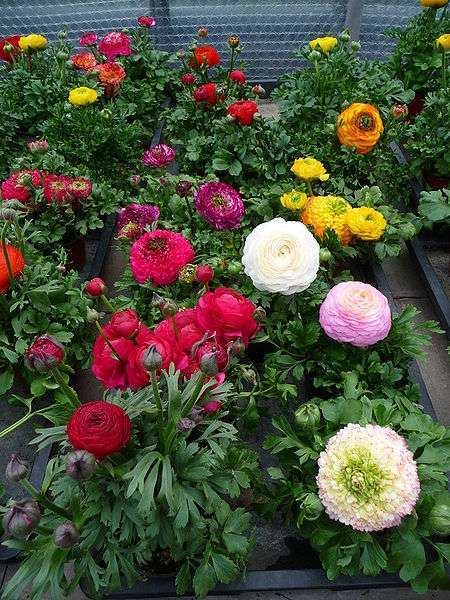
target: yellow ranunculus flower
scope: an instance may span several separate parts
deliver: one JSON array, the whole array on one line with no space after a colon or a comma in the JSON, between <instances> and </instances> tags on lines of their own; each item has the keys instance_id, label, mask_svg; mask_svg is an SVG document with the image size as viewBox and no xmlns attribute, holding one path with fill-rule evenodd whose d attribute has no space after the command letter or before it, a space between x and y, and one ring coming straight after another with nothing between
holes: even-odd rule
<instances>
[{"instance_id":1,"label":"yellow ranunculus flower","mask_svg":"<svg viewBox=\"0 0 450 600\"><path fill-rule=\"evenodd\" d=\"M379 239L384 232L387 225L387 222L384 216L378 211L373 208L364 206L357 208L353 208L346 214L348 227L352 233L359 238L366 241L375 241Z\"/></svg>"},{"instance_id":2,"label":"yellow ranunculus flower","mask_svg":"<svg viewBox=\"0 0 450 600\"><path fill-rule=\"evenodd\" d=\"M290 170L298 177L306 181L311 181L317 179L321 181L325 181L329 179L329 175L327 173L325 168L321 162L311 157L304 158L299 158L295 160Z\"/></svg>"},{"instance_id":3,"label":"yellow ranunculus flower","mask_svg":"<svg viewBox=\"0 0 450 600\"><path fill-rule=\"evenodd\" d=\"M307 201L307 197L306 193L294 189L289 192L284 194L280 197L280 201L282 206L290 210L297 211L303 210L305 206Z\"/></svg>"},{"instance_id":4,"label":"yellow ranunculus flower","mask_svg":"<svg viewBox=\"0 0 450 600\"><path fill-rule=\"evenodd\" d=\"M448 0L420 0L420 4L424 7L440 8L441 7L445 6L448 2Z\"/></svg>"},{"instance_id":5,"label":"yellow ranunculus flower","mask_svg":"<svg viewBox=\"0 0 450 600\"><path fill-rule=\"evenodd\" d=\"M88 87L83 86L81 87L75 88L70 91L68 99L70 103L76 106L83 106L88 105L94 103L97 99L98 95L96 90Z\"/></svg>"},{"instance_id":6,"label":"yellow ranunculus flower","mask_svg":"<svg viewBox=\"0 0 450 600\"><path fill-rule=\"evenodd\" d=\"M19 45L22 50L41 50L45 48L47 44L47 38L42 35L36 34L31 34L26 36L22 36L19 41Z\"/></svg>"},{"instance_id":7,"label":"yellow ranunculus flower","mask_svg":"<svg viewBox=\"0 0 450 600\"><path fill-rule=\"evenodd\" d=\"M320 48L324 54L328 54L330 50L336 46L338 40L334 37L320 37L310 41L309 44L311 48L316 49Z\"/></svg>"},{"instance_id":8,"label":"yellow ranunculus flower","mask_svg":"<svg viewBox=\"0 0 450 600\"><path fill-rule=\"evenodd\" d=\"M313 196L309 197L306 205L299 218L305 225L310 226L314 229L314 233L321 239L323 239L324 233L327 228L332 229L336 234L343 245L348 245L352 238L352 234L347 224L347 215L352 207L344 198L330 195L331 196Z\"/></svg>"},{"instance_id":9,"label":"yellow ranunculus flower","mask_svg":"<svg viewBox=\"0 0 450 600\"><path fill-rule=\"evenodd\" d=\"M436 39L436 46L441 50L446 51L450 50L450 33L446 34L444 34L440 36L440 37Z\"/></svg>"}]
</instances>

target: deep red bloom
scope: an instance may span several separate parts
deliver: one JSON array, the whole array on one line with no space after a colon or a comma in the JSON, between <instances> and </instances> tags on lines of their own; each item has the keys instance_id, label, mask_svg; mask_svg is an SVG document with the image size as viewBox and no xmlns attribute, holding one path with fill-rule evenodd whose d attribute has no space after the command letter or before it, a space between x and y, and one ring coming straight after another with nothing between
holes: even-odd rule
<instances>
[{"instance_id":1,"label":"deep red bloom","mask_svg":"<svg viewBox=\"0 0 450 600\"><path fill-rule=\"evenodd\" d=\"M103 458L119 451L127 445L131 434L131 423L129 417L122 408L114 404L101 400L86 403L77 408L71 417L67 426L67 434L70 442L75 449L88 451L98 459Z\"/></svg>"},{"instance_id":2,"label":"deep red bloom","mask_svg":"<svg viewBox=\"0 0 450 600\"><path fill-rule=\"evenodd\" d=\"M245 84L247 80L246 76L242 71L238 70L234 70L230 72L229 78L230 80L240 84Z\"/></svg>"},{"instance_id":3,"label":"deep red bloom","mask_svg":"<svg viewBox=\"0 0 450 600\"><path fill-rule=\"evenodd\" d=\"M141 16L137 18L137 20L138 24L142 27L152 27L156 25L156 21L153 17L149 16Z\"/></svg>"},{"instance_id":4,"label":"deep red bloom","mask_svg":"<svg viewBox=\"0 0 450 600\"><path fill-rule=\"evenodd\" d=\"M92 371L95 377L107 388L127 389L129 387L126 372L126 368L128 360L135 348L135 344L132 341L122 338L111 340L110 343L121 360L115 356L103 338L99 335L96 340L93 349L93 358Z\"/></svg>"},{"instance_id":5,"label":"deep red bloom","mask_svg":"<svg viewBox=\"0 0 450 600\"><path fill-rule=\"evenodd\" d=\"M85 289L87 294L94 298L100 297L106 289L106 285L103 279L99 277L93 277L87 284Z\"/></svg>"},{"instance_id":6,"label":"deep red bloom","mask_svg":"<svg viewBox=\"0 0 450 600\"><path fill-rule=\"evenodd\" d=\"M205 334L205 330L200 327L196 320L196 313L195 309L186 309L176 313L174 317L177 331L175 334L174 325L172 319L165 319L158 325L155 332L166 339L170 339L173 345L178 345L181 351L185 353L190 354L193 346L201 340Z\"/></svg>"},{"instance_id":7,"label":"deep red bloom","mask_svg":"<svg viewBox=\"0 0 450 600\"><path fill-rule=\"evenodd\" d=\"M88 51L83 51L85 52L78 53L72 56L71 59L73 66L78 69L82 69L88 72L92 71L97 65L97 61L95 57L92 53Z\"/></svg>"},{"instance_id":8,"label":"deep red bloom","mask_svg":"<svg viewBox=\"0 0 450 600\"><path fill-rule=\"evenodd\" d=\"M112 60L118 56L128 56L132 54L130 43L130 39L124 32L109 32L103 37L98 46L99 52L106 56L108 60Z\"/></svg>"},{"instance_id":9,"label":"deep red bloom","mask_svg":"<svg viewBox=\"0 0 450 600\"><path fill-rule=\"evenodd\" d=\"M104 328L104 332L108 339L127 338L132 338L138 334L141 324L139 317L133 309L126 309L114 313L108 323Z\"/></svg>"},{"instance_id":10,"label":"deep red bloom","mask_svg":"<svg viewBox=\"0 0 450 600\"><path fill-rule=\"evenodd\" d=\"M65 354L64 347L57 339L50 335L42 335L37 337L36 337L27 350L26 355L26 361L28 366L31 370L35 370L39 372L45 372L50 370L59 365L64 360Z\"/></svg>"},{"instance_id":11,"label":"deep red bloom","mask_svg":"<svg viewBox=\"0 0 450 600\"><path fill-rule=\"evenodd\" d=\"M10 177L2 182L1 187L1 192L3 200L8 200L15 199L27 205L32 195L32 188L40 186L41 178L41 173L37 170L26 170L13 173Z\"/></svg>"},{"instance_id":12,"label":"deep red bloom","mask_svg":"<svg viewBox=\"0 0 450 600\"><path fill-rule=\"evenodd\" d=\"M181 268L195 259L195 252L190 242L182 235L176 232L166 230L156 229L155 231L147 232L136 241L131 248L130 261L132 274L138 283L143 283L150 280L157 285L168 285L177 280Z\"/></svg>"},{"instance_id":13,"label":"deep red bloom","mask_svg":"<svg viewBox=\"0 0 450 600\"><path fill-rule=\"evenodd\" d=\"M6 253L12 270L13 278L15 279L24 271L24 258L20 250L6 243ZM10 286L10 281L4 253L0 245L0 294L3 294L7 292Z\"/></svg>"},{"instance_id":14,"label":"deep red bloom","mask_svg":"<svg viewBox=\"0 0 450 600\"><path fill-rule=\"evenodd\" d=\"M20 52L19 41L21 37L20 35L14 35L0 40L0 60L8 62L12 62L15 56L17 56ZM13 47L13 49L9 51L5 50L5 45L9 45Z\"/></svg>"},{"instance_id":15,"label":"deep red bloom","mask_svg":"<svg viewBox=\"0 0 450 600\"><path fill-rule=\"evenodd\" d=\"M219 401L210 401L205 403L202 407L204 411L207 415L216 413L217 412L221 409L222 405L223 404Z\"/></svg>"},{"instance_id":16,"label":"deep red bloom","mask_svg":"<svg viewBox=\"0 0 450 600\"><path fill-rule=\"evenodd\" d=\"M198 68L199 65L205 64L209 67L213 67L217 65L222 61L217 51L214 47L207 45L197 47L194 51L195 58L193 57L190 59L189 64L191 68Z\"/></svg>"},{"instance_id":17,"label":"deep red bloom","mask_svg":"<svg viewBox=\"0 0 450 600\"><path fill-rule=\"evenodd\" d=\"M185 85L192 85L196 82L196 78L194 74L192 73L184 73L180 78L181 83L182 83Z\"/></svg>"},{"instance_id":18,"label":"deep red bloom","mask_svg":"<svg viewBox=\"0 0 450 600\"><path fill-rule=\"evenodd\" d=\"M196 277L199 282L205 284L209 283L213 279L214 275L214 269L209 265L206 264L197 266L195 274Z\"/></svg>"},{"instance_id":19,"label":"deep red bloom","mask_svg":"<svg viewBox=\"0 0 450 600\"><path fill-rule=\"evenodd\" d=\"M43 189L44 197L50 205L54 200L60 205L67 201L71 201L73 197L71 192L72 178L63 175L49 174L45 174L43 181Z\"/></svg>"},{"instance_id":20,"label":"deep red bloom","mask_svg":"<svg viewBox=\"0 0 450 600\"><path fill-rule=\"evenodd\" d=\"M252 124L254 116L258 111L258 107L256 103L252 100L239 100L228 107L227 114L229 115L239 122L242 126L247 126Z\"/></svg>"},{"instance_id":21,"label":"deep red bloom","mask_svg":"<svg viewBox=\"0 0 450 600\"><path fill-rule=\"evenodd\" d=\"M83 200L90 196L92 192L92 184L88 178L82 177L76 177L71 181L70 186L70 192L73 197L78 199Z\"/></svg>"},{"instance_id":22,"label":"deep red bloom","mask_svg":"<svg viewBox=\"0 0 450 600\"><path fill-rule=\"evenodd\" d=\"M209 104L214 105L219 101L223 101L223 96L217 96L216 85L213 83L207 83L201 85L194 90L193 98L198 102L204 102Z\"/></svg>"},{"instance_id":23,"label":"deep red bloom","mask_svg":"<svg viewBox=\"0 0 450 600\"><path fill-rule=\"evenodd\" d=\"M260 326L253 317L255 306L252 302L234 290L229 288L218 288L212 292L208 292L200 298L196 307L196 316L199 326L212 334L215 334L218 342L225 346L229 343L239 338L242 338L246 348L250 339L255 337L260 328Z\"/></svg>"}]
</instances>

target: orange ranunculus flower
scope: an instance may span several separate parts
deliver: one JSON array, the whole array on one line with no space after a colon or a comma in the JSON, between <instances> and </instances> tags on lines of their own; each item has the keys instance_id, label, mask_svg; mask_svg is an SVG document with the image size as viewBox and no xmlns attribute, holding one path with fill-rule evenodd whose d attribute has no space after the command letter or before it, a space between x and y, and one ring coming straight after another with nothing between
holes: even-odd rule
<instances>
[{"instance_id":1,"label":"orange ranunculus flower","mask_svg":"<svg viewBox=\"0 0 450 600\"><path fill-rule=\"evenodd\" d=\"M20 250L6 243L6 251L9 261L14 279L22 273L24 268L24 258ZM10 282L9 275L4 253L0 245L0 294L3 294L7 292L10 286Z\"/></svg>"},{"instance_id":2,"label":"orange ranunculus flower","mask_svg":"<svg viewBox=\"0 0 450 600\"><path fill-rule=\"evenodd\" d=\"M337 133L340 143L349 147L355 147L359 154L366 154L371 151L377 143L384 128L382 120L379 112L375 107L370 104L360 103L353 103L338 116L338 122Z\"/></svg>"}]
</instances>

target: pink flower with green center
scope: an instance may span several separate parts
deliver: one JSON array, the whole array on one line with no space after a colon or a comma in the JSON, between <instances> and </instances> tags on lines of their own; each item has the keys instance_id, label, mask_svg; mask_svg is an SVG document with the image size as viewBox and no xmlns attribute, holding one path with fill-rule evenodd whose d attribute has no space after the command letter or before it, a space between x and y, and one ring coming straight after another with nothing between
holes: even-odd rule
<instances>
[{"instance_id":1,"label":"pink flower with green center","mask_svg":"<svg viewBox=\"0 0 450 600\"><path fill-rule=\"evenodd\" d=\"M152 223L158 219L160 215L160 211L158 207L154 205L144 205L133 203L119 210L118 225L119 237L126 237L129 239L136 239L145 232L146 227L152 225Z\"/></svg>"},{"instance_id":2,"label":"pink flower with green center","mask_svg":"<svg viewBox=\"0 0 450 600\"><path fill-rule=\"evenodd\" d=\"M171 162L175 159L176 152L174 148L166 144L157 144L144 152L142 159L143 165L155 168L159 168L165 166Z\"/></svg>"},{"instance_id":3,"label":"pink flower with green center","mask_svg":"<svg viewBox=\"0 0 450 600\"><path fill-rule=\"evenodd\" d=\"M225 230L238 229L242 220L245 210L244 204L239 192L231 186L227 184L219 182L209 182L200 186L195 198L195 206L198 214L216 230Z\"/></svg>"}]
</instances>

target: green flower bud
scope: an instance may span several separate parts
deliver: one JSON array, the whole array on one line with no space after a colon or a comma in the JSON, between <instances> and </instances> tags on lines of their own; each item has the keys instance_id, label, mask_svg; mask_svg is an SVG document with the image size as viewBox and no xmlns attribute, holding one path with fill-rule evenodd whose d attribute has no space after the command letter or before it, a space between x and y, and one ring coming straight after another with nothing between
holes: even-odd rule
<instances>
[{"instance_id":1,"label":"green flower bud","mask_svg":"<svg viewBox=\"0 0 450 600\"><path fill-rule=\"evenodd\" d=\"M436 534L442 536L446 536L450 535L450 494L446 493L439 497L431 510L429 515L431 527Z\"/></svg>"},{"instance_id":2,"label":"green flower bud","mask_svg":"<svg viewBox=\"0 0 450 600\"><path fill-rule=\"evenodd\" d=\"M157 350L156 346L152 345L145 351L142 357L142 365L146 371L156 371L161 369L163 361L162 356Z\"/></svg>"},{"instance_id":3,"label":"green flower bud","mask_svg":"<svg viewBox=\"0 0 450 600\"><path fill-rule=\"evenodd\" d=\"M332 256L332 254L328 248L321 248L319 252L320 263L321 262L328 263Z\"/></svg>"},{"instance_id":4,"label":"green flower bud","mask_svg":"<svg viewBox=\"0 0 450 600\"><path fill-rule=\"evenodd\" d=\"M314 431L319 423L321 416L320 410L316 404L312 402L309 402L302 405L297 409L295 413L295 417L296 423L299 429L309 431Z\"/></svg>"},{"instance_id":5,"label":"green flower bud","mask_svg":"<svg viewBox=\"0 0 450 600\"><path fill-rule=\"evenodd\" d=\"M40 520L41 516L39 505L33 500L22 500L14 503L14 505L4 514L2 523L6 536L22 539L27 537L30 532L37 526Z\"/></svg>"},{"instance_id":6,"label":"green flower bud","mask_svg":"<svg viewBox=\"0 0 450 600\"><path fill-rule=\"evenodd\" d=\"M6 469L5 475L8 480L14 482L18 482L21 480L26 478L29 472L30 466L28 462L23 460L16 454L12 454L8 463Z\"/></svg>"},{"instance_id":7,"label":"green flower bud","mask_svg":"<svg viewBox=\"0 0 450 600\"><path fill-rule=\"evenodd\" d=\"M57 547L65 549L70 548L77 544L80 538L80 535L74 524L70 520L61 524L55 528L53 535L53 541Z\"/></svg>"},{"instance_id":8,"label":"green flower bud","mask_svg":"<svg viewBox=\"0 0 450 600\"><path fill-rule=\"evenodd\" d=\"M314 51L311 51L309 57L311 61L315 62L321 59L322 56L320 52L316 50L312 50Z\"/></svg>"},{"instance_id":9,"label":"green flower bud","mask_svg":"<svg viewBox=\"0 0 450 600\"><path fill-rule=\"evenodd\" d=\"M356 52L360 50L361 49L361 45L360 43L356 41L352 41L351 43L351 47L352 51Z\"/></svg>"},{"instance_id":10,"label":"green flower bud","mask_svg":"<svg viewBox=\"0 0 450 600\"><path fill-rule=\"evenodd\" d=\"M241 273L243 270L243 266L240 262L236 261L231 261L228 265L227 269L229 273L233 275L237 275Z\"/></svg>"},{"instance_id":11,"label":"green flower bud","mask_svg":"<svg viewBox=\"0 0 450 600\"><path fill-rule=\"evenodd\" d=\"M67 60L68 58L68 54L66 52L62 51L58 51L57 55L58 59L63 60Z\"/></svg>"},{"instance_id":12,"label":"green flower bud","mask_svg":"<svg viewBox=\"0 0 450 600\"><path fill-rule=\"evenodd\" d=\"M214 377L219 371L217 357L217 352L208 352L210 353L205 353L202 357L200 361L200 370L205 374L210 377Z\"/></svg>"},{"instance_id":13,"label":"green flower bud","mask_svg":"<svg viewBox=\"0 0 450 600\"><path fill-rule=\"evenodd\" d=\"M67 31L68 30L60 30L57 35L59 39L64 40L62 39L66 39L68 34Z\"/></svg>"}]
</instances>

